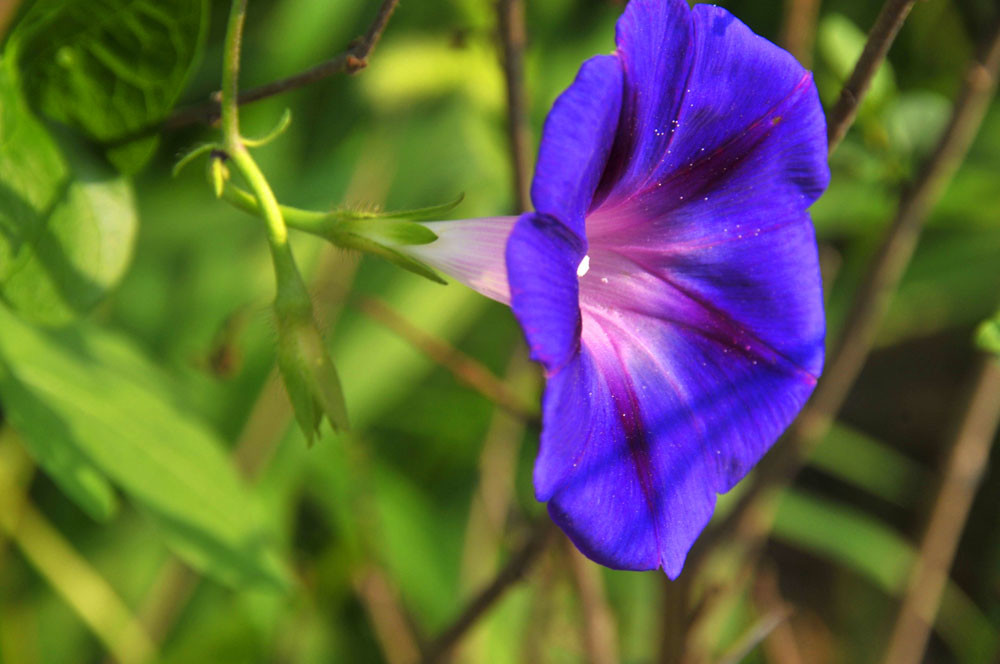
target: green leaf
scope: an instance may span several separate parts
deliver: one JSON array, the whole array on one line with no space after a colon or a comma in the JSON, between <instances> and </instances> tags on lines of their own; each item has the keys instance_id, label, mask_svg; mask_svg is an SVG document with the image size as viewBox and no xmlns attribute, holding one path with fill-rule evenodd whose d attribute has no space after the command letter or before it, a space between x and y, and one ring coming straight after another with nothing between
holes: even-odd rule
<instances>
[{"instance_id":1,"label":"green leaf","mask_svg":"<svg viewBox=\"0 0 1000 664\"><path fill-rule=\"evenodd\" d=\"M833 103L842 86L851 74L867 40L866 34L849 19L842 15L831 13L822 19L819 26L817 38L817 49L821 57L833 75L834 80L820 85L824 100L828 103ZM896 93L895 79L891 65L886 61L879 66L868 91L860 106L859 113L863 114L879 106Z\"/></svg>"},{"instance_id":2,"label":"green leaf","mask_svg":"<svg viewBox=\"0 0 1000 664\"><path fill-rule=\"evenodd\" d=\"M12 33L9 46L22 73L25 90L31 103L51 119L82 129L88 136L105 144L120 143L108 149L108 158L124 173L134 173L144 165L157 145L154 135L131 141L129 137L163 119L173 107L201 50L207 26L207 2L203 0L39 0Z\"/></svg>"},{"instance_id":3,"label":"green leaf","mask_svg":"<svg viewBox=\"0 0 1000 664\"><path fill-rule=\"evenodd\" d=\"M60 444L58 436L26 437L20 439L24 446L49 477L86 513L94 519L103 523L117 514L119 505L115 492L105 475L95 468L76 447ZM33 422L48 417L50 413L41 405L30 400L17 402L15 389L15 401L6 405L5 414L16 431L25 431ZM4 365L0 361L0 385L12 383L17 380L5 370ZM52 427L58 427L58 422L51 422Z\"/></svg>"},{"instance_id":4,"label":"green leaf","mask_svg":"<svg viewBox=\"0 0 1000 664\"><path fill-rule=\"evenodd\" d=\"M1000 313L997 316L981 323L977 328L975 338L977 346L986 351L995 354L1000 355Z\"/></svg>"},{"instance_id":5,"label":"green leaf","mask_svg":"<svg viewBox=\"0 0 1000 664\"><path fill-rule=\"evenodd\" d=\"M858 510L794 491L785 491L777 514L774 531L776 536L832 560L864 577L889 594L898 597L905 591L909 572L916 559L916 553L910 545L886 526ZM945 589L935 628L956 654L959 662L991 661L998 648L998 635L987 618L957 585L949 581Z\"/></svg>"},{"instance_id":6,"label":"green leaf","mask_svg":"<svg viewBox=\"0 0 1000 664\"><path fill-rule=\"evenodd\" d=\"M920 489L930 481L929 473L917 463L889 446L845 424L836 423L823 441L813 452L810 458L810 466L823 470L894 504L905 507L909 505Z\"/></svg>"},{"instance_id":7,"label":"green leaf","mask_svg":"<svg viewBox=\"0 0 1000 664\"><path fill-rule=\"evenodd\" d=\"M131 256L137 221L131 186L122 178L108 178L78 158L71 166L40 122L33 117L18 93L7 61L0 63L0 297L21 314L38 322L61 323L90 310L121 277Z\"/></svg>"},{"instance_id":8,"label":"green leaf","mask_svg":"<svg viewBox=\"0 0 1000 664\"><path fill-rule=\"evenodd\" d=\"M71 458L84 460L115 483L160 526L168 546L195 567L233 586L285 587L289 583L256 510L252 496L238 476L217 438L176 403L167 377L125 341L86 324L56 331L33 328L0 306L0 367L0 398L22 437L37 451L42 446L61 449Z\"/></svg>"}]
</instances>

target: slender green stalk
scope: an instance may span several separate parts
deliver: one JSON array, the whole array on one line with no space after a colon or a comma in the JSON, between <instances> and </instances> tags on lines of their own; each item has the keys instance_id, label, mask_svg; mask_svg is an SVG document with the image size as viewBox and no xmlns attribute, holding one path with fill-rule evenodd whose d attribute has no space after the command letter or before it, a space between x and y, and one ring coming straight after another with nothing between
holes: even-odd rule
<instances>
[{"instance_id":1,"label":"slender green stalk","mask_svg":"<svg viewBox=\"0 0 1000 664\"><path fill-rule=\"evenodd\" d=\"M238 110L238 79L242 33L245 20L247 0L233 0L225 39L221 97L221 126L223 134L223 145L233 165L246 182L256 199L259 211L264 220L277 278L277 294L276 307L280 312L286 305L300 309L308 308L311 316L311 308L305 286L298 272L288 242L288 232L281 208L265 176L246 148L239 133Z\"/></svg>"},{"instance_id":2,"label":"slender green stalk","mask_svg":"<svg viewBox=\"0 0 1000 664\"><path fill-rule=\"evenodd\" d=\"M303 209L279 204L279 210L288 227L301 231L325 237L330 226L330 221L336 214ZM237 208L254 216L261 216L261 209L256 198L248 192L228 182L223 191L222 198Z\"/></svg>"},{"instance_id":3,"label":"slender green stalk","mask_svg":"<svg viewBox=\"0 0 1000 664\"><path fill-rule=\"evenodd\" d=\"M221 124L225 142L228 148L238 145L242 145L239 134L238 117L238 82L243 28L245 20L247 0L233 0L228 21L224 45L224 55L220 107L221 105Z\"/></svg>"}]
</instances>

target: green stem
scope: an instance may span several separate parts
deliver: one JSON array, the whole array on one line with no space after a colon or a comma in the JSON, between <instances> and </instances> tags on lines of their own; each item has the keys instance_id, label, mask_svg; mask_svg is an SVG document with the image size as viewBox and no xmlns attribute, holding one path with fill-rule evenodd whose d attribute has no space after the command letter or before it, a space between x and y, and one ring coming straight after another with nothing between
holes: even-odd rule
<instances>
[{"instance_id":1,"label":"green stem","mask_svg":"<svg viewBox=\"0 0 1000 664\"><path fill-rule=\"evenodd\" d=\"M243 28L246 12L247 0L233 0L225 39L221 94L221 124L224 135L224 140L228 148L241 143L238 124L238 81Z\"/></svg>"},{"instance_id":2,"label":"green stem","mask_svg":"<svg viewBox=\"0 0 1000 664\"><path fill-rule=\"evenodd\" d=\"M322 237L326 237L331 221L336 217L336 213L320 212L283 205L279 205L279 209L288 227ZM237 208L254 216L261 216L260 206L254 195L227 181L222 198Z\"/></svg>"},{"instance_id":3,"label":"green stem","mask_svg":"<svg viewBox=\"0 0 1000 664\"><path fill-rule=\"evenodd\" d=\"M246 11L247 0L233 0L225 41L221 96L221 120L224 148L235 168L246 182L255 197L260 213L264 220L277 278L277 297L275 305L280 313L293 308L299 313L311 313L311 306L305 286L296 266L288 241L288 232L281 208L265 176L247 150L239 133L238 116L238 78L242 33Z\"/></svg>"}]
</instances>

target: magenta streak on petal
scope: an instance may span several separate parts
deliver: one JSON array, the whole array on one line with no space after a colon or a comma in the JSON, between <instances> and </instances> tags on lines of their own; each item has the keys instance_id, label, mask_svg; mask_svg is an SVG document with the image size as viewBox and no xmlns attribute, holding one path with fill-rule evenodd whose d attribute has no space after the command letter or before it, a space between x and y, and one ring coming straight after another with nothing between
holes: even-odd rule
<instances>
[{"instance_id":1,"label":"magenta streak on petal","mask_svg":"<svg viewBox=\"0 0 1000 664\"><path fill-rule=\"evenodd\" d=\"M803 224L802 219L796 218L794 219L763 228L754 229L752 233L748 231L746 235L734 234L725 237L697 242L672 241L664 247L656 246L645 246L638 244L615 244L615 251L619 253L628 252L636 252L660 257L673 254L685 254L692 251L707 250L726 245L735 242L741 242L752 235L753 237L778 231L794 225Z\"/></svg>"},{"instance_id":2,"label":"magenta streak on petal","mask_svg":"<svg viewBox=\"0 0 1000 664\"><path fill-rule=\"evenodd\" d=\"M653 472L650 456L649 443L646 439L640 406L620 348L613 336L597 324L590 328L600 332L619 366L602 367L601 372L607 384L616 408L616 414L621 424L637 476L650 516L658 555L662 557L664 550L658 520L660 512L657 508ZM601 365L603 353L594 353L595 364ZM588 335L594 342L593 335Z\"/></svg>"},{"instance_id":3,"label":"magenta streak on petal","mask_svg":"<svg viewBox=\"0 0 1000 664\"><path fill-rule=\"evenodd\" d=\"M622 296L620 289L611 289L601 297L597 295L604 289L599 288L596 281L581 282L581 301L585 298L595 301L610 299L613 308L655 319L694 331L710 341L750 358L756 358L773 365L779 364L792 372L808 385L815 385L818 377L796 363L786 355L758 336L750 329L733 319L731 315L715 306L704 298L682 286L666 274L665 270L652 267L636 257L611 249L609 253L635 266L642 273L662 283L696 307L695 314L685 318L669 316L662 312L639 307ZM698 318L707 319L707 325L698 325Z\"/></svg>"},{"instance_id":4,"label":"magenta streak on petal","mask_svg":"<svg viewBox=\"0 0 1000 664\"><path fill-rule=\"evenodd\" d=\"M780 123L785 114L792 112L795 105L804 99L803 93L811 88L812 80L811 72L806 71L796 86L783 98L740 132L731 137L719 147L666 174L659 174L660 178L654 181L658 171L670 155L669 144L658 166L650 172L649 178L623 198L599 206L588 215L588 235L591 241L604 234L622 232L621 216L614 212L622 209L627 210L652 195L662 196L662 191L670 191L673 186L680 195L672 207L683 205L686 198L691 200L717 188L721 179L729 172L735 170ZM657 208L661 214L669 208ZM628 217L636 218L634 214L625 213ZM730 157L719 162L718 157ZM702 178L695 177L696 173L707 177ZM692 182L698 183L695 187L690 186Z\"/></svg>"},{"instance_id":5,"label":"magenta streak on petal","mask_svg":"<svg viewBox=\"0 0 1000 664\"><path fill-rule=\"evenodd\" d=\"M694 427L704 438L707 434L701 421L691 407L688 393L674 378L671 369L664 365L661 357L662 353L650 348L640 335L635 334L634 329L629 329L622 321L614 319L603 312L583 305L586 312L594 319L596 324L610 338L614 337L598 320L603 321L605 325L615 328L620 338L627 339L631 345L640 350L658 371L675 393L679 404L683 405L686 414ZM649 317L648 314L637 313ZM623 373L625 369L623 364Z\"/></svg>"},{"instance_id":6,"label":"magenta streak on petal","mask_svg":"<svg viewBox=\"0 0 1000 664\"><path fill-rule=\"evenodd\" d=\"M812 81L812 74L806 70L797 85L783 98L754 121L741 132L733 136L723 144L707 155L690 162L686 168L676 170L669 176L668 180L686 177L704 163L720 155L724 154L743 139L749 137L752 142L749 148L763 140L776 125L774 119L778 111L796 97L809 88ZM650 178L633 192L628 199L632 199L640 197L655 189L660 183L649 184L657 172L670 155L669 144L668 149L664 154L659 164L650 172ZM758 129L763 126L765 130L761 135L754 135ZM745 150L743 154L737 157L737 161L741 160L749 150Z\"/></svg>"}]
</instances>

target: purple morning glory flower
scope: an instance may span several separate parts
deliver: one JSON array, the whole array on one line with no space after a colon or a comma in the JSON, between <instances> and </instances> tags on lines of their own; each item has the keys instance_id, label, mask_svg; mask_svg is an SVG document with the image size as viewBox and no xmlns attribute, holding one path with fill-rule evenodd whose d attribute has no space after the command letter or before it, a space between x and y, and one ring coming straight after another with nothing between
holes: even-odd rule
<instances>
[{"instance_id":1,"label":"purple morning glory flower","mask_svg":"<svg viewBox=\"0 0 1000 664\"><path fill-rule=\"evenodd\" d=\"M608 567L639 570L661 568L675 579L691 546L713 513L717 494L731 490L776 440L810 396L822 367L825 329L815 236L807 210L828 185L825 122L812 77L788 53L755 34L724 9L676 0L632 0L616 26L616 52L585 61L572 85L556 101L545 123L532 190L535 211L521 217L433 223L439 241L412 249L415 256L450 273L495 299L509 303L547 377L540 448L534 471L535 492L556 522L588 557Z\"/></svg>"}]
</instances>

